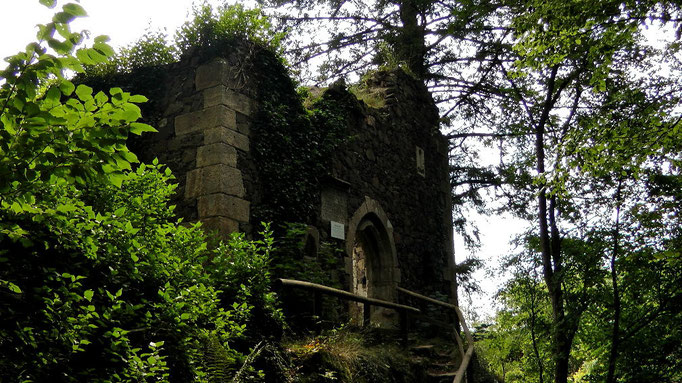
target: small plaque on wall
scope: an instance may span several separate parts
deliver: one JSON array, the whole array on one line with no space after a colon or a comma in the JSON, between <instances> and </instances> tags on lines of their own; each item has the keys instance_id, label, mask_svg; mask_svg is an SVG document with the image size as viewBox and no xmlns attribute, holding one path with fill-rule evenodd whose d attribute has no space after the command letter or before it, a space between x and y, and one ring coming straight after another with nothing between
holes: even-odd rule
<instances>
[{"instance_id":1,"label":"small plaque on wall","mask_svg":"<svg viewBox=\"0 0 682 383\"><path fill-rule=\"evenodd\" d=\"M345 233L344 224L338 222L332 221L331 222L331 237L334 238L338 239L345 240Z\"/></svg>"}]
</instances>

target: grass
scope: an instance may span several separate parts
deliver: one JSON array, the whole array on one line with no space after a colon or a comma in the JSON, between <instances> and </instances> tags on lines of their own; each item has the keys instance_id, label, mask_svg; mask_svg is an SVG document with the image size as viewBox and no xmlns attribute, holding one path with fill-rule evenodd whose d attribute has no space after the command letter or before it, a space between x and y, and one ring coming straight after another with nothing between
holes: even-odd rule
<instances>
[{"instance_id":1,"label":"grass","mask_svg":"<svg viewBox=\"0 0 682 383\"><path fill-rule=\"evenodd\" d=\"M349 87L349 91L354 95L355 95L357 99L362 101L368 106L375 109L382 109L385 105L386 96L385 94L386 88L369 88L363 85L359 84L360 85L353 85Z\"/></svg>"},{"instance_id":2,"label":"grass","mask_svg":"<svg viewBox=\"0 0 682 383\"><path fill-rule=\"evenodd\" d=\"M308 383L316 382L361 383L403 383L421 381L416 377L424 367L413 362L407 350L403 349L395 343L382 340L380 335L373 331L354 329L346 326L341 328L329 331L321 335L286 342L284 346L292 361L292 365L296 372L297 382Z\"/></svg>"}]
</instances>

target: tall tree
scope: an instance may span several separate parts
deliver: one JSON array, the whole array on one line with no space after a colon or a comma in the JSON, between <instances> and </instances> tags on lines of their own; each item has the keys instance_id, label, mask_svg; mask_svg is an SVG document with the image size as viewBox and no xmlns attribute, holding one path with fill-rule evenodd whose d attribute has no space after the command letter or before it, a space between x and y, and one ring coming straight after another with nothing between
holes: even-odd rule
<instances>
[{"instance_id":1,"label":"tall tree","mask_svg":"<svg viewBox=\"0 0 682 383\"><path fill-rule=\"evenodd\" d=\"M580 333L581 319L596 297L596 289L602 285L604 253L609 255L612 307L619 307L619 261L624 255L624 233L620 223L602 221L601 229L610 225L611 247L597 246L588 233L596 233L595 219L623 208L627 196L613 192L621 187L638 191L646 170L657 164L667 164L666 176L678 176L679 126L674 109L680 97L678 64L671 54L674 44L662 50L644 45L641 32L645 22L676 23L681 19L676 2L607 0L589 3L581 0L555 1L421 1L370 2L336 1L326 2L296 1L279 9L294 28L328 26L328 36L295 46L290 53L301 54L304 61L326 54L329 59L321 68L342 75L384 63L401 64L428 86L441 106L442 117L455 122L459 129L449 134L454 145L476 137L501 148L499 178L486 185L503 185L501 189L510 209L534 223L543 276L552 310L553 375L555 382L566 383L571 372L570 359L576 335ZM622 320L611 329L612 360L617 361ZM463 180L462 172L452 179ZM624 316L622 311L611 319Z\"/></svg>"},{"instance_id":2,"label":"tall tree","mask_svg":"<svg viewBox=\"0 0 682 383\"><path fill-rule=\"evenodd\" d=\"M567 293L569 279L565 270L566 254L564 239L574 225L580 225L593 216L569 213L582 205L576 199L582 197L585 184L601 188L602 194L615 184L590 182L591 177L613 177L620 188L622 177L619 173L636 175L658 150L670 152L676 139L677 121L670 116L679 96L679 87L652 73L650 63L653 53L638 44L639 21L649 15L650 9L630 9L627 4L605 2L600 8L591 9L578 2L522 2L513 9L515 28L519 38L515 45L520 58L515 67L506 72L510 84L516 93L535 141L532 156L535 165L537 226L544 277L552 305L554 328L555 382L566 382L569 374L569 358L584 306L571 300ZM614 235L613 257L617 257L619 237ZM636 77L634 68L650 75L645 79ZM613 284L616 299L618 284ZM617 298L613 309L619 310ZM614 332L614 339L618 338L617 327Z\"/></svg>"},{"instance_id":3,"label":"tall tree","mask_svg":"<svg viewBox=\"0 0 682 383\"><path fill-rule=\"evenodd\" d=\"M476 105L475 99L483 95L494 96L486 78L493 73L490 67L490 58L503 27L492 27L484 22L498 6L489 1L448 2L429 0L362 1L352 0L313 1L305 0L285 1L277 0L261 0L263 4L276 7L272 10L285 24L289 32L289 46L286 52L295 68L311 63L319 65L318 81L351 74L360 75L381 65L401 66L407 71L430 86L437 102L442 103L461 100L462 105ZM308 72L304 78L310 80L313 76ZM450 115L455 109L443 114Z\"/></svg>"}]
</instances>

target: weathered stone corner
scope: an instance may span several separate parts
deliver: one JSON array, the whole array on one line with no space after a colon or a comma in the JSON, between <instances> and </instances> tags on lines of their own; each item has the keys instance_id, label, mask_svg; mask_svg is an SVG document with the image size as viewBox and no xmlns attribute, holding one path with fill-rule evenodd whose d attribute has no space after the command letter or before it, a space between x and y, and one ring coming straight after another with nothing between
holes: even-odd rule
<instances>
[{"instance_id":1,"label":"weathered stone corner","mask_svg":"<svg viewBox=\"0 0 682 383\"><path fill-rule=\"evenodd\" d=\"M187 173L185 194L185 198L189 199L216 193L223 193L241 198L245 196L245 190L243 184L241 171L233 167L223 164L217 164L195 169Z\"/></svg>"},{"instance_id":2,"label":"weathered stone corner","mask_svg":"<svg viewBox=\"0 0 682 383\"><path fill-rule=\"evenodd\" d=\"M180 115L175 118L175 135L179 136L199 131L204 131L208 129L219 127L224 127L236 130L237 124L235 111L223 105L217 105L201 110Z\"/></svg>"},{"instance_id":3,"label":"weathered stone corner","mask_svg":"<svg viewBox=\"0 0 682 383\"><path fill-rule=\"evenodd\" d=\"M214 87L205 89L203 92L203 99L205 108L219 105L227 107L235 111L250 117L254 110L254 101L248 97L233 90L223 85L219 85Z\"/></svg>"},{"instance_id":4,"label":"weathered stone corner","mask_svg":"<svg viewBox=\"0 0 682 383\"><path fill-rule=\"evenodd\" d=\"M233 70L225 59L221 58L217 58L212 61L197 68L195 79L195 89L198 91L208 88L221 85L236 87L238 85L237 80L237 73Z\"/></svg>"},{"instance_id":5,"label":"weathered stone corner","mask_svg":"<svg viewBox=\"0 0 682 383\"><path fill-rule=\"evenodd\" d=\"M199 196L197 206L200 217L224 217L233 219L242 222L248 222L250 213L250 202L237 197L221 193Z\"/></svg>"}]
</instances>

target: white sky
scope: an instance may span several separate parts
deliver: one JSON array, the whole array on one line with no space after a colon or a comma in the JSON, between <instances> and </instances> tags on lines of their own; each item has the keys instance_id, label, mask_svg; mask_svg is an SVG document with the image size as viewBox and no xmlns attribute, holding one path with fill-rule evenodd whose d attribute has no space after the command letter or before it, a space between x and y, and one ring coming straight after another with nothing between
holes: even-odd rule
<instances>
[{"instance_id":1,"label":"white sky","mask_svg":"<svg viewBox=\"0 0 682 383\"><path fill-rule=\"evenodd\" d=\"M107 35L111 37L110 44L116 47L124 46L138 39L145 31L149 27L156 30L165 28L168 34L172 35L176 28L185 21L192 5L192 0L117 0L113 1L97 0L68 1L80 3L88 13L89 17L76 19L71 25L73 31L87 30L91 32L92 37L99 35ZM0 32L3 38L0 42L0 57L4 58L21 50L25 45L33 40L37 31L36 24L44 24L50 21L52 16L66 1L59 0L56 9L49 9L41 5L38 0L0 0L0 15L4 15L0 24ZM224 2L218 0L213 0L209 2L216 6Z\"/></svg>"},{"instance_id":2,"label":"white sky","mask_svg":"<svg viewBox=\"0 0 682 383\"><path fill-rule=\"evenodd\" d=\"M72 31L89 30L91 38L100 35L108 35L111 39L110 44L116 48L133 42L143 35L146 29L163 30L170 36L185 21L192 6L192 0L118 0L114 1L94 0L81 0L76 2L83 6L88 13L88 17L78 19L71 24ZM38 0L0 0L0 14L2 18L0 25L0 36L4 36L0 43L0 59L19 52L30 42L34 41L37 30L36 25L48 23L55 12L69 1L59 0L56 9L49 9L41 5ZM471 218L480 224L482 248L475 256L488 261L487 268L497 264L499 258L509 252L509 240L523 228L523 223L518 220L498 217L486 218L472 214ZM480 283L484 291L482 295L474 297L469 308L465 297L460 297L461 304L466 312L472 313L481 318L494 314L494 306L492 296L503 279L489 275L485 270L481 270L474 275ZM456 261L460 262L472 255L464 248L462 240L456 237L455 242ZM232 3L236 1L211 0L210 3L217 6L227 2ZM0 68L5 66L3 61Z\"/></svg>"}]
</instances>

